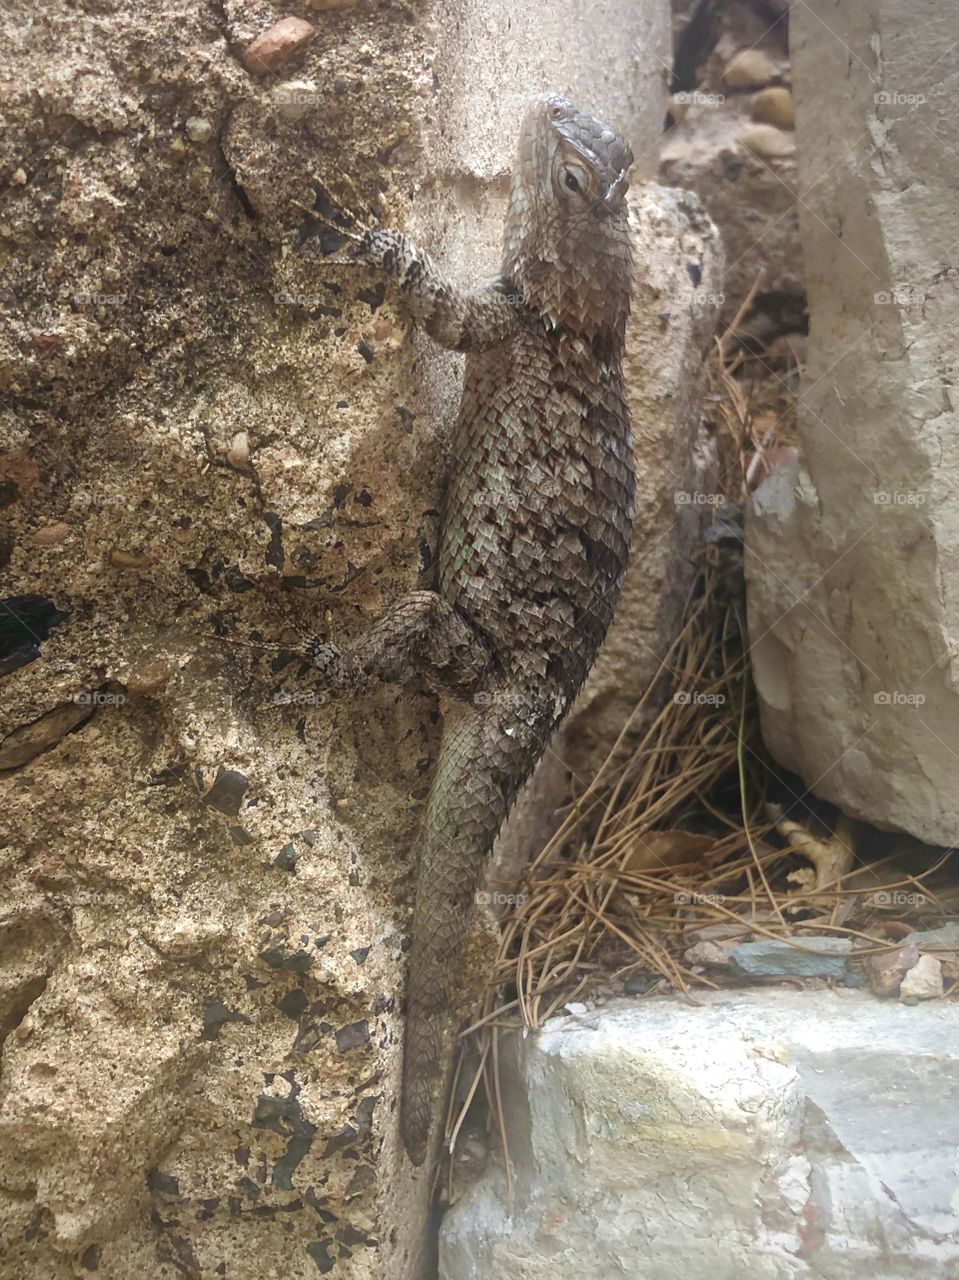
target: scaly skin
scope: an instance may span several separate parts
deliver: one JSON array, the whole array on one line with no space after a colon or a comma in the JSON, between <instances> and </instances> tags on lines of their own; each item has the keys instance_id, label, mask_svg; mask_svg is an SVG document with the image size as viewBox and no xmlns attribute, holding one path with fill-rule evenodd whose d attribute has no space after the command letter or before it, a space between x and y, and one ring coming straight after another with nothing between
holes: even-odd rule
<instances>
[{"instance_id":1,"label":"scaly skin","mask_svg":"<svg viewBox=\"0 0 959 1280\"><path fill-rule=\"evenodd\" d=\"M486 858L506 815L588 672L609 624L626 564L633 509L633 462L620 367L631 279L625 188L631 154L623 139L555 94L533 100L522 127L506 218L501 277L481 289L466 292L443 280L431 260L399 233L378 228L362 237L362 259L396 282L411 314L442 345L467 352L462 402L453 438L438 555L438 592L416 592L389 611L365 637L343 653L329 645L314 645L314 658L334 687L374 676L398 680L417 670L451 698L422 835L408 983L401 1128L412 1162L423 1163L451 1042L449 1004L452 981Z\"/></svg>"}]
</instances>

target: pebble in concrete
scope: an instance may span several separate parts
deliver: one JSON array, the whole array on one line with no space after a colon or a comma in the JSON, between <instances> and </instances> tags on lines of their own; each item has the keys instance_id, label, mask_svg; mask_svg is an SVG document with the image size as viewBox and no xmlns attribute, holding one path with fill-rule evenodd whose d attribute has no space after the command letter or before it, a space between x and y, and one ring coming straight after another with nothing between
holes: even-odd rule
<instances>
[{"instance_id":1,"label":"pebble in concrete","mask_svg":"<svg viewBox=\"0 0 959 1280\"><path fill-rule=\"evenodd\" d=\"M770 939L766 939L739 944L729 954L729 963L735 971L749 977L822 977L843 978L846 971L846 957L853 947L850 939L827 936L810 936L796 939L795 943Z\"/></svg>"}]
</instances>

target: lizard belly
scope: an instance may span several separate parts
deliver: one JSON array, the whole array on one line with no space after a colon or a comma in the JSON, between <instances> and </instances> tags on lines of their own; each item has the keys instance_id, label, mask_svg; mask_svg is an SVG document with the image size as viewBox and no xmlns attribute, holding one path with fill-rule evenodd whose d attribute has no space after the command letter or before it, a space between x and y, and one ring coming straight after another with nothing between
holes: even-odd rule
<instances>
[{"instance_id":1,"label":"lizard belly","mask_svg":"<svg viewBox=\"0 0 959 1280\"><path fill-rule=\"evenodd\" d=\"M509 346L509 360L501 349L468 357L460 415L452 444L452 465L445 503L439 554L439 591L485 635L505 674L529 678L553 676L574 689L582 680L609 623L627 555L633 503L632 453L619 375L557 341L523 331Z\"/></svg>"}]
</instances>

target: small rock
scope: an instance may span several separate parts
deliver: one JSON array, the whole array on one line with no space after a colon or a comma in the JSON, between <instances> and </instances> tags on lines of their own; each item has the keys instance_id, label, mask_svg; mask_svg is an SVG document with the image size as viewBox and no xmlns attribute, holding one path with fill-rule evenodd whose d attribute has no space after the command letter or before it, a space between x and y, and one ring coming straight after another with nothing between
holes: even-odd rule
<instances>
[{"instance_id":1,"label":"small rock","mask_svg":"<svg viewBox=\"0 0 959 1280\"><path fill-rule=\"evenodd\" d=\"M730 941L723 942L707 940L696 943L684 953L684 959L689 965L728 966L730 954L737 944Z\"/></svg>"},{"instance_id":2,"label":"small rock","mask_svg":"<svg viewBox=\"0 0 959 1280\"><path fill-rule=\"evenodd\" d=\"M273 860L274 865L283 870L291 872L296 870L297 855L295 847L292 843L288 843L281 850Z\"/></svg>"},{"instance_id":3,"label":"small rock","mask_svg":"<svg viewBox=\"0 0 959 1280\"><path fill-rule=\"evenodd\" d=\"M189 139L195 143L204 143L210 140L213 134L213 127L210 121L201 117L191 117L186 120L185 127Z\"/></svg>"},{"instance_id":4,"label":"small rock","mask_svg":"<svg viewBox=\"0 0 959 1280\"><path fill-rule=\"evenodd\" d=\"M230 1009L220 1001L211 1001L205 1007L203 1013L203 1029L200 1036L202 1040L213 1041L218 1040L220 1032L223 1026L229 1023L251 1023L249 1018Z\"/></svg>"},{"instance_id":5,"label":"small rock","mask_svg":"<svg viewBox=\"0 0 959 1280\"><path fill-rule=\"evenodd\" d=\"M959 949L959 923L951 922L937 929L909 933L903 940L903 945L913 943L921 950L926 948Z\"/></svg>"},{"instance_id":6,"label":"small rock","mask_svg":"<svg viewBox=\"0 0 959 1280\"><path fill-rule=\"evenodd\" d=\"M939 928L911 933L904 939L904 945L916 945L920 954L928 952L938 959L942 967L944 986L959 981L959 924L951 922Z\"/></svg>"},{"instance_id":7,"label":"small rock","mask_svg":"<svg viewBox=\"0 0 959 1280\"><path fill-rule=\"evenodd\" d=\"M294 952L289 951L281 944L276 944L260 952L260 957L270 968L296 973L306 973L313 967L314 957L310 952L301 949Z\"/></svg>"},{"instance_id":8,"label":"small rock","mask_svg":"<svg viewBox=\"0 0 959 1280\"><path fill-rule=\"evenodd\" d=\"M226 458L229 465L238 471L248 468L250 455L249 435L245 430L235 434L226 452Z\"/></svg>"},{"instance_id":9,"label":"small rock","mask_svg":"<svg viewBox=\"0 0 959 1280\"><path fill-rule=\"evenodd\" d=\"M762 159L784 158L794 155L796 149L794 140L788 133L770 124L754 123L742 130L739 135L740 141L757 156Z\"/></svg>"},{"instance_id":10,"label":"small rock","mask_svg":"<svg viewBox=\"0 0 959 1280\"><path fill-rule=\"evenodd\" d=\"M362 1020L342 1027L335 1031L335 1037L338 1051L343 1054L354 1048L360 1047L366 1044L370 1037L368 1020Z\"/></svg>"},{"instance_id":11,"label":"small rock","mask_svg":"<svg viewBox=\"0 0 959 1280\"><path fill-rule=\"evenodd\" d=\"M291 1110L290 1099L276 1097L264 1094L259 1096L254 1111L251 1123L254 1127L272 1129L278 1133L283 1134L282 1122L289 1116Z\"/></svg>"},{"instance_id":12,"label":"small rock","mask_svg":"<svg viewBox=\"0 0 959 1280\"><path fill-rule=\"evenodd\" d=\"M759 87L769 84L777 74L777 66L768 55L759 49L746 49L738 52L730 59L723 71L723 80L729 88L742 89L752 87Z\"/></svg>"},{"instance_id":13,"label":"small rock","mask_svg":"<svg viewBox=\"0 0 959 1280\"><path fill-rule=\"evenodd\" d=\"M917 962L906 974L902 980L900 988L900 1001L909 1003L941 996L944 991L941 960L929 954L921 956Z\"/></svg>"},{"instance_id":14,"label":"small rock","mask_svg":"<svg viewBox=\"0 0 959 1280\"><path fill-rule=\"evenodd\" d=\"M795 109L792 93L786 87L774 86L765 89L755 95L751 100L749 106L750 114L755 121L772 125L784 130L795 130Z\"/></svg>"},{"instance_id":15,"label":"small rock","mask_svg":"<svg viewBox=\"0 0 959 1280\"><path fill-rule=\"evenodd\" d=\"M160 659L135 670L126 682L127 690L133 695L148 697L162 691L167 685L173 674L173 668L170 662Z\"/></svg>"},{"instance_id":16,"label":"small rock","mask_svg":"<svg viewBox=\"0 0 959 1280\"><path fill-rule=\"evenodd\" d=\"M866 971L870 987L875 994L886 997L898 995L904 975L918 962L919 956L918 949L911 944L894 951L868 956L866 963Z\"/></svg>"},{"instance_id":17,"label":"small rock","mask_svg":"<svg viewBox=\"0 0 959 1280\"><path fill-rule=\"evenodd\" d=\"M26 763L41 752L47 750L91 715L96 705L90 702L74 701L60 706L29 723L16 728L0 741L0 769L16 768Z\"/></svg>"},{"instance_id":18,"label":"small rock","mask_svg":"<svg viewBox=\"0 0 959 1280\"><path fill-rule=\"evenodd\" d=\"M64 522L57 522L37 530L32 537L33 545L40 547L49 547L59 545L68 537L71 531L70 526Z\"/></svg>"},{"instance_id":19,"label":"small rock","mask_svg":"<svg viewBox=\"0 0 959 1280\"><path fill-rule=\"evenodd\" d=\"M146 1173L146 1182L149 1189L154 1192L169 1195L178 1195L180 1190L178 1179L174 1176L163 1172L155 1168Z\"/></svg>"},{"instance_id":20,"label":"small rock","mask_svg":"<svg viewBox=\"0 0 959 1280\"><path fill-rule=\"evenodd\" d=\"M567 1013L573 1015L581 1015L587 1013L588 1009L586 1004L581 1002L569 1002L564 1005L564 1008Z\"/></svg>"},{"instance_id":21,"label":"small rock","mask_svg":"<svg viewBox=\"0 0 959 1280\"><path fill-rule=\"evenodd\" d=\"M300 988L294 988L276 1002L276 1007L286 1016L294 1021L298 1021L307 1010L309 1006L309 1000L305 993Z\"/></svg>"},{"instance_id":22,"label":"small rock","mask_svg":"<svg viewBox=\"0 0 959 1280\"><path fill-rule=\"evenodd\" d=\"M276 70L304 47L316 32L313 25L299 18L285 17L255 39L245 50L242 59L247 70L253 75L263 75Z\"/></svg>"},{"instance_id":23,"label":"small rock","mask_svg":"<svg viewBox=\"0 0 959 1280\"><path fill-rule=\"evenodd\" d=\"M276 87L273 92L273 101L279 114L287 119L294 120L300 119L321 100L315 81L307 80L290 80Z\"/></svg>"},{"instance_id":24,"label":"small rock","mask_svg":"<svg viewBox=\"0 0 959 1280\"><path fill-rule=\"evenodd\" d=\"M648 974L640 976L632 976L625 981L623 989L626 996L639 996L647 994L659 981L659 974Z\"/></svg>"},{"instance_id":25,"label":"small rock","mask_svg":"<svg viewBox=\"0 0 959 1280\"><path fill-rule=\"evenodd\" d=\"M738 944L729 954L729 962L732 968L746 977L827 977L842 978L845 971L846 958L852 947L851 939L826 936L796 938L797 946L785 941L768 939Z\"/></svg>"},{"instance_id":26,"label":"small rock","mask_svg":"<svg viewBox=\"0 0 959 1280\"><path fill-rule=\"evenodd\" d=\"M25 171L21 166L14 171L10 181L14 185L21 186L26 184L27 180L27 175Z\"/></svg>"},{"instance_id":27,"label":"small rock","mask_svg":"<svg viewBox=\"0 0 959 1280\"><path fill-rule=\"evenodd\" d=\"M110 552L109 561L111 566L120 569L140 569L148 567L155 562L151 554L131 552L120 548L115 548Z\"/></svg>"},{"instance_id":28,"label":"small rock","mask_svg":"<svg viewBox=\"0 0 959 1280\"><path fill-rule=\"evenodd\" d=\"M234 817L238 815L249 784L245 775L241 772L220 766L212 785L203 797L203 803L227 816Z\"/></svg>"}]
</instances>

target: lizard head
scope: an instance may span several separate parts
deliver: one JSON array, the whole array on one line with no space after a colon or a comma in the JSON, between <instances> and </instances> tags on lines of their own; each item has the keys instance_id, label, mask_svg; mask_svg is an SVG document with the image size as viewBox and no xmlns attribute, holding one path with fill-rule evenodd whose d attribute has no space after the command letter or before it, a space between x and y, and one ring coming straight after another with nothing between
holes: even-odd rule
<instances>
[{"instance_id":1,"label":"lizard head","mask_svg":"<svg viewBox=\"0 0 959 1280\"><path fill-rule=\"evenodd\" d=\"M615 131L575 107L567 98L549 93L531 101L522 126L512 179L505 228L503 272L550 324L590 338L603 331L621 334L628 311L631 278L626 194L627 172L634 159L627 143Z\"/></svg>"}]
</instances>

